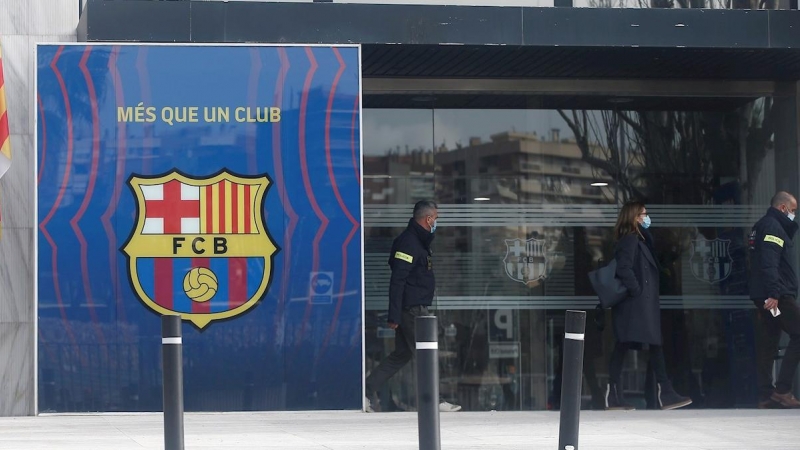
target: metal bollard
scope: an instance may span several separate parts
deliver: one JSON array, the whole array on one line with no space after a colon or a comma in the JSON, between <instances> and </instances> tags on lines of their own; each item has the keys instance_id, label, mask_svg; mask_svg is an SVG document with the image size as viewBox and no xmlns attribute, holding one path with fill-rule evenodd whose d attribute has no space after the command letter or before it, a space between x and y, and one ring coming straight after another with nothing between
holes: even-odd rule
<instances>
[{"instance_id":1,"label":"metal bollard","mask_svg":"<svg viewBox=\"0 0 800 450\"><path fill-rule=\"evenodd\" d=\"M579 419L581 403L582 377L584 346L584 339L586 315L585 311L575 311L567 310L565 321L565 338L563 352L562 385L561 398L559 441L559 450L578 450L579 430Z\"/></svg>"},{"instance_id":2,"label":"metal bollard","mask_svg":"<svg viewBox=\"0 0 800 450\"><path fill-rule=\"evenodd\" d=\"M416 381L418 416L419 450L441 450L439 415L439 379L438 356L438 319L434 316L418 316L415 323L416 333L416 359L417 366Z\"/></svg>"},{"instance_id":3,"label":"metal bollard","mask_svg":"<svg viewBox=\"0 0 800 450\"><path fill-rule=\"evenodd\" d=\"M162 347L164 431L165 450L184 450L184 427L183 417L184 409L183 394L181 317L176 315L163 315L162 320Z\"/></svg>"}]
</instances>

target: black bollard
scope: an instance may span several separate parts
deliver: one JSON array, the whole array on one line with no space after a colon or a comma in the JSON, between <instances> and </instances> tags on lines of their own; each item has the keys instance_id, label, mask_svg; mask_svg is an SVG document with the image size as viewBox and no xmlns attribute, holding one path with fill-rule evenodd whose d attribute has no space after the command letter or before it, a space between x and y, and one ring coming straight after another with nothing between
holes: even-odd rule
<instances>
[{"instance_id":1,"label":"black bollard","mask_svg":"<svg viewBox=\"0 0 800 450\"><path fill-rule=\"evenodd\" d=\"M586 313L582 311L575 311L567 310L565 321L565 338L563 348L562 386L561 399L559 441L559 450L578 450L579 430L579 419L581 403L583 356L584 352L584 340Z\"/></svg>"},{"instance_id":2,"label":"black bollard","mask_svg":"<svg viewBox=\"0 0 800 450\"><path fill-rule=\"evenodd\" d=\"M438 322L436 316L418 316L415 323L416 331L416 359L417 366L416 381L418 418L419 450L440 450L441 446L439 416L439 379L438 356Z\"/></svg>"},{"instance_id":3,"label":"black bollard","mask_svg":"<svg viewBox=\"0 0 800 450\"><path fill-rule=\"evenodd\" d=\"M162 320L162 344L163 386L164 434L165 450L184 450L184 430L183 415L184 411L183 394L181 317L176 315L163 315Z\"/></svg>"}]
</instances>

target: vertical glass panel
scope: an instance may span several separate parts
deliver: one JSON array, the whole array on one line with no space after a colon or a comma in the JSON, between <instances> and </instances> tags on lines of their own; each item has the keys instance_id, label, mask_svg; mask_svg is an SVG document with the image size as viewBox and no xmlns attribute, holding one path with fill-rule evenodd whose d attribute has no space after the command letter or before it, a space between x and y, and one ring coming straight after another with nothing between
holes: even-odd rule
<instances>
[{"instance_id":1,"label":"vertical glass panel","mask_svg":"<svg viewBox=\"0 0 800 450\"><path fill-rule=\"evenodd\" d=\"M386 325L390 273L388 258L393 239L403 231L412 215L413 205L417 201L434 197L433 132L432 113L431 109L371 109L363 118L364 162L364 194L365 216L364 222L365 244L364 266L365 274L365 319L366 373L375 368L380 361L394 349L394 332ZM410 364L388 382L387 388L382 391L381 406L384 411L412 408L414 403L413 370ZM447 354L444 348L442 354Z\"/></svg>"}]
</instances>

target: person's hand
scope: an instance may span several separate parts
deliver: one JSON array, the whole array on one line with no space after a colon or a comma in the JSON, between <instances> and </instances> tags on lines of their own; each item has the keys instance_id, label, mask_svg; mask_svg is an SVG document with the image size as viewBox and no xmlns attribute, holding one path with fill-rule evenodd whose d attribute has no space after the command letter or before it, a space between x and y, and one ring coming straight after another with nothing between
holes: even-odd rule
<instances>
[{"instance_id":1,"label":"person's hand","mask_svg":"<svg viewBox=\"0 0 800 450\"><path fill-rule=\"evenodd\" d=\"M396 330L398 328L398 324L392 322L388 322L388 326L393 330Z\"/></svg>"},{"instance_id":2,"label":"person's hand","mask_svg":"<svg viewBox=\"0 0 800 450\"><path fill-rule=\"evenodd\" d=\"M778 306L779 301L776 299L772 298L768 298L765 302L764 309L769 310L773 310L777 308Z\"/></svg>"},{"instance_id":3,"label":"person's hand","mask_svg":"<svg viewBox=\"0 0 800 450\"><path fill-rule=\"evenodd\" d=\"M524 284L529 288L533 288L537 287L544 281L545 277L541 277L541 278L533 280L528 281Z\"/></svg>"}]
</instances>

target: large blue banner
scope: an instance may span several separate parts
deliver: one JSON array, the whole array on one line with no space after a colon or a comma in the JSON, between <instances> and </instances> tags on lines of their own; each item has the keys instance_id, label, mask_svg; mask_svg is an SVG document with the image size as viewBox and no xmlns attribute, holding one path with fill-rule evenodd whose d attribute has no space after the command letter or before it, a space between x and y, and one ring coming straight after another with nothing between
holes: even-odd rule
<instances>
[{"instance_id":1,"label":"large blue banner","mask_svg":"<svg viewBox=\"0 0 800 450\"><path fill-rule=\"evenodd\" d=\"M360 105L359 49L355 47L260 46L76 45L37 47L38 233L38 339L39 411L157 411L161 409L161 314L180 314L182 319L186 411L318 409L357 409L361 407L362 340L362 275Z\"/></svg>"}]
</instances>

